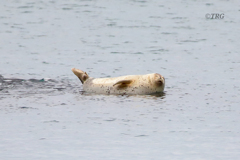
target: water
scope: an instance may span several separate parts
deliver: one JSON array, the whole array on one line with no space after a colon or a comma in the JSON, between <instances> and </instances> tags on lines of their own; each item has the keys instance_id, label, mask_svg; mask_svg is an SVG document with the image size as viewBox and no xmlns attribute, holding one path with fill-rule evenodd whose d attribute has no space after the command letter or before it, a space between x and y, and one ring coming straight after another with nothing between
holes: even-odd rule
<instances>
[{"instance_id":1,"label":"water","mask_svg":"<svg viewBox=\"0 0 240 160\"><path fill-rule=\"evenodd\" d=\"M216 1L212 3L204 1L168 1L164 2L152 1L84 1L80 0L72 1L33 1L27 0L21 1L14 0L0 2L1 39L0 44L0 121L0 159L93 159L160 159L225 159L240 159L240 120L239 97L240 93L239 76L240 59L239 52L240 48L239 43L240 5L239 1ZM80 82L71 71L72 66L86 71L91 77L111 77L135 74L144 74L156 72L162 74L166 80L165 94L157 96L126 96L83 94ZM224 13L224 19L205 19L206 13Z\"/></svg>"}]
</instances>

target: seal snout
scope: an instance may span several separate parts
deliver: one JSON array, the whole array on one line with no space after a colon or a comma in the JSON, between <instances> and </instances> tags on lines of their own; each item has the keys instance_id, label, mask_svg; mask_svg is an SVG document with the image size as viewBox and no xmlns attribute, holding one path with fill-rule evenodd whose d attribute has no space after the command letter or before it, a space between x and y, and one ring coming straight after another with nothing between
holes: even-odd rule
<instances>
[{"instance_id":1,"label":"seal snout","mask_svg":"<svg viewBox=\"0 0 240 160\"><path fill-rule=\"evenodd\" d=\"M157 79L157 84L161 86L162 84L163 86L163 82L164 83L162 79L158 80Z\"/></svg>"},{"instance_id":2,"label":"seal snout","mask_svg":"<svg viewBox=\"0 0 240 160\"><path fill-rule=\"evenodd\" d=\"M160 86L164 85L165 81L164 77L161 75L157 73L155 75L155 81L158 86Z\"/></svg>"},{"instance_id":3,"label":"seal snout","mask_svg":"<svg viewBox=\"0 0 240 160\"><path fill-rule=\"evenodd\" d=\"M165 82L165 78L162 76L160 76L160 80Z\"/></svg>"}]
</instances>

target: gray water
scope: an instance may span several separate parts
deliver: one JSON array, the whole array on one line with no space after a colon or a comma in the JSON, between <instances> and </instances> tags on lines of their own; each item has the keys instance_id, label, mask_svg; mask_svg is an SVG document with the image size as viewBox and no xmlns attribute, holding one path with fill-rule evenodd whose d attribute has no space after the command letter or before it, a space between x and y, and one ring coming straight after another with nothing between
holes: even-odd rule
<instances>
[{"instance_id":1,"label":"gray water","mask_svg":"<svg viewBox=\"0 0 240 160\"><path fill-rule=\"evenodd\" d=\"M75 159L124 159L129 160L136 159L213 160L226 159L231 160L240 158L240 82L239 78L240 64L240 28L240 1L224 1L220 0L212 2L202 1L140 1L136 0L110 1L105 0L101 1L89 0L55 1L11 0L0 2L0 110L0 159L8 160L15 159L29 160L48 159L58 160ZM96 95L83 93L81 83L71 71L72 66L86 71L91 77L111 77L136 74L160 73L166 78L165 92L161 95L155 96L137 96ZM205 19L207 13L215 13L224 14L224 19Z\"/></svg>"}]
</instances>

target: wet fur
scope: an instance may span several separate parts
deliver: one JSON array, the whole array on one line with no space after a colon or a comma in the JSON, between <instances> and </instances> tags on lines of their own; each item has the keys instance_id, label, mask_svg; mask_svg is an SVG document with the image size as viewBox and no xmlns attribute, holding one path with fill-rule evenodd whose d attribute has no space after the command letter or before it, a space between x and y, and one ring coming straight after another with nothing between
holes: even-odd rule
<instances>
[{"instance_id":1,"label":"wet fur","mask_svg":"<svg viewBox=\"0 0 240 160\"><path fill-rule=\"evenodd\" d=\"M164 77L159 74L155 73L144 75L133 75L125 76L110 78L93 78L88 76L87 73L82 71L78 69L73 68L72 70L74 74L78 77L83 84L83 90L90 93L107 94L137 94L153 94L163 92L165 85L165 81Z\"/></svg>"}]
</instances>

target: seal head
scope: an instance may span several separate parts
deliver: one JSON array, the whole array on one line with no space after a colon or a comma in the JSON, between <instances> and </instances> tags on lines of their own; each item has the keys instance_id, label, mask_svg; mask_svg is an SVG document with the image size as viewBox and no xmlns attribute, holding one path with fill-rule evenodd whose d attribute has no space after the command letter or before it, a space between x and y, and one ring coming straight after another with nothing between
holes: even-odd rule
<instances>
[{"instance_id":1,"label":"seal head","mask_svg":"<svg viewBox=\"0 0 240 160\"><path fill-rule=\"evenodd\" d=\"M163 76L157 73L155 73L154 76L154 81L157 86L161 86L165 84L165 80Z\"/></svg>"},{"instance_id":2,"label":"seal head","mask_svg":"<svg viewBox=\"0 0 240 160\"><path fill-rule=\"evenodd\" d=\"M82 70L74 68L71 69L73 73L77 76L82 83L83 85L84 83L89 77L87 73L82 71Z\"/></svg>"},{"instance_id":3,"label":"seal head","mask_svg":"<svg viewBox=\"0 0 240 160\"><path fill-rule=\"evenodd\" d=\"M157 73L155 73L154 76L153 80L153 84L158 88L161 88L159 89L163 91L165 86L165 78L161 75Z\"/></svg>"}]
</instances>

